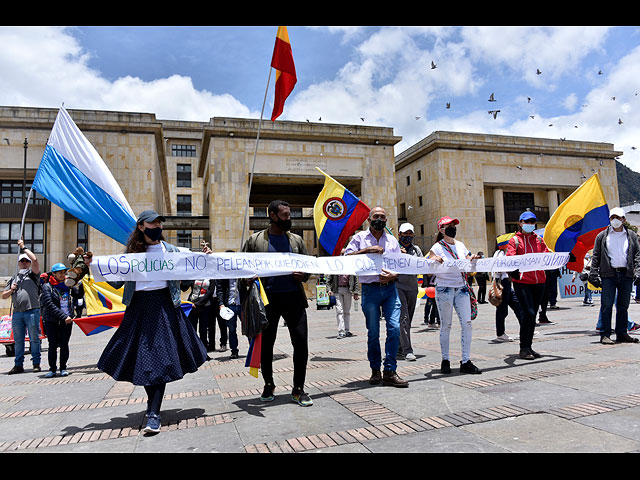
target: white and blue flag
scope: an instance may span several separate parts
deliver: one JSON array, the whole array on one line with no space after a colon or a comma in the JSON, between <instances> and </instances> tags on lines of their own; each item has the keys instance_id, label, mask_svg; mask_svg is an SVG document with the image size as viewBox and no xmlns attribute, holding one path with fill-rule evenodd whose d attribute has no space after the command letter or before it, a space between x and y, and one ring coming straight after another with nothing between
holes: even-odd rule
<instances>
[{"instance_id":1,"label":"white and blue flag","mask_svg":"<svg viewBox=\"0 0 640 480\"><path fill-rule=\"evenodd\" d=\"M33 188L43 196L80 220L119 242L125 245L136 224L136 218L121 189L105 163L96 150L81 132L65 109L61 106L48 140L41 162L33 183Z\"/></svg>"}]
</instances>

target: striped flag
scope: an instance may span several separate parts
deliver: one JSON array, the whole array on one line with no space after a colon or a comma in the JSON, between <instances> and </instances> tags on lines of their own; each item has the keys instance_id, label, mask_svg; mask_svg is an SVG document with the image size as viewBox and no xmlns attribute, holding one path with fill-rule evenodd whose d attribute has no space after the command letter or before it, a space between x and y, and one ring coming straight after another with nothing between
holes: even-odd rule
<instances>
[{"instance_id":1,"label":"striped flag","mask_svg":"<svg viewBox=\"0 0 640 480\"><path fill-rule=\"evenodd\" d=\"M249 348L244 366L249 368L249 374L254 377L258 378L261 361L262 333L258 333L254 338L249 338ZM260 279L256 279L255 281L259 289L261 300L265 306L269 304L267 296Z\"/></svg>"},{"instance_id":2,"label":"striped flag","mask_svg":"<svg viewBox=\"0 0 640 480\"><path fill-rule=\"evenodd\" d=\"M51 132L33 183L33 188L49 200L82 221L122 244L126 243L136 224L136 218L121 189L97 151L81 132L65 109L61 106Z\"/></svg>"},{"instance_id":3,"label":"striped flag","mask_svg":"<svg viewBox=\"0 0 640 480\"><path fill-rule=\"evenodd\" d=\"M325 251L334 256L340 255L342 249L346 244L349 238L363 223L368 217L370 208L337 181L316 167L325 177L325 184L314 205L314 224L318 239Z\"/></svg>"},{"instance_id":4,"label":"striped flag","mask_svg":"<svg viewBox=\"0 0 640 480\"><path fill-rule=\"evenodd\" d=\"M277 32L271 65L276 71L275 96L273 109L271 119L273 121L281 115L283 111L285 101L292 91L297 81L296 72L291 47L286 26L279 26Z\"/></svg>"}]
</instances>

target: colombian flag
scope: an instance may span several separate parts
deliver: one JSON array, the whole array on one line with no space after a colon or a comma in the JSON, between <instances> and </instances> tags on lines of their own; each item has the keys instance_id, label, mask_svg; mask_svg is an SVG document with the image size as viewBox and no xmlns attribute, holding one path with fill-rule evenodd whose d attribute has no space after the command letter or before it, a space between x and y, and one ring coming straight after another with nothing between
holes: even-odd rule
<instances>
[{"instance_id":1,"label":"colombian flag","mask_svg":"<svg viewBox=\"0 0 640 480\"><path fill-rule=\"evenodd\" d=\"M325 184L314 205L314 220L316 233L323 248L331 255L340 255L341 251L348 239L363 223L368 217L370 208L343 186L321 170L316 167L325 177Z\"/></svg>"},{"instance_id":2,"label":"colombian flag","mask_svg":"<svg viewBox=\"0 0 640 480\"><path fill-rule=\"evenodd\" d=\"M286 26L279 26L278 29L272 58L271 65L276 71L275 93L274 106L272 113L271 120L273 121L282 114L285 101L293 89L297 81L296 72L292 52L287 30Z\"/></svg>"},{"instance_id":3,"label":"colombian flag","mask_svg":"<svg viewBox=\"0 0 640 480\"><path fill-rule=\"evenodd\" d=\"M593 247L596 235L609 225L609 210L597 172L571 194L556 210L545 227L544 238L545 243L550 250L557 252L571 252L577 260L567 263L567 268L574 271L581 272L584 264L584 256Z\"/></svg>"},{"instance_id":4,"label":"colombian flag","mask_svg":"<svg viewBox=\"0 0 640 480\"><path fill-rule=\"evenodd\" d=\"M111 328L117 328L120 324L124 315L125 306L122 302L123 288L119 289L115 289L105 282L95 282L92 276L85 276L82 280L87 311L87 317L76 318L74 321L86 335L93 335Z\"/></svg>"},{"instance_id":5,"label":"colombian flag","mask_svg":"<svg viewBox=\"0 0 640 480\"><path fill-rule=\"evenodd\" d=\"M246 359L245 367L249 367L249 374L257 379L261 361L261 344L262 338L260 333L255 337L249 339L249 348ZM260 280L257 278L256 282L259 288L261 300L265 306L269 303L266 293Z\"/></svg>"},{"instance_id":6,"label":"colombian flag","mask_svg":"<svg viewBox=\"0 0 640 480\"><path fill-rule=\"evenodd\" d=\"M515 235L515 231L514 233L510 233L498 236L497 239L497 245L499 250L506 250L509 240Z\"/></svg>"}]
</instances>

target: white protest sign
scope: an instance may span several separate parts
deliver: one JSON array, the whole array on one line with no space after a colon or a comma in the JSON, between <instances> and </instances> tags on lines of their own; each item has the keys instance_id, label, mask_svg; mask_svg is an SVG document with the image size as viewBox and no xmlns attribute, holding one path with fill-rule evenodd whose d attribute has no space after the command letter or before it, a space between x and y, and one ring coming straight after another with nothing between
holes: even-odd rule
<instances>
[{"instance_id":1,"label":"white protest sign","mask_svg":"<svg viewBox=\"0 0 640 480\"><path fill-rule=\"evenodd\" d=\"M97 281L139 281L162 280L184 280L204 278L214 279L263 277L285 275L295 271L313 274L375 275L382 273L383 269L400 274L432 274L458 272L496 272L545 270L559 268L568 262L569 253L536 253L514 256L485 258L476 260L453 260L442 263L432 260L399 253L318 257L289 253L259 253L229 252L208 254L193 252L167 252L163 253L143 253L94 256L90 270Z\"/></svg>"}]
</instances>

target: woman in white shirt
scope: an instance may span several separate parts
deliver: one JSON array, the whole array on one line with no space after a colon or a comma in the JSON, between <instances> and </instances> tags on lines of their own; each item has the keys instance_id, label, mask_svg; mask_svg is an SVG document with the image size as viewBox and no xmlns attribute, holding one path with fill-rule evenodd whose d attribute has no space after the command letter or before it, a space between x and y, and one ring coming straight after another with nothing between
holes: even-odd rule
<instances>
[{"instance_id":1,"label":"woman in white shirt","mask_svg":"<svg viewBox=\"0 0 640 480\"><path fill-rule=\"evenodd\" d=\"M441 372L445 374L451 373L449 357L449 348L453 309L455 308L460 321L461 332L462 359L460 366L460 373L480 374L482 372L470 361L470 349L472 336L471 309L469 287L466 281L466 274L461 272L436 274L436 302L439 312L441 324L440 333L440 341L442 357ZM429 258L441 262L454 259L477 259L477 255L472 255L463 243L455 239L459 220L448 217L443 217L437 222L438 230L437 241L430 249Z\"/></svg>"},{"instance_id":2,"label":"woman in white shirt","mask_svg":"<svg viewBox=\"0 0 640 480\"><path fill-rule=\"evenodd\" d=\"M126 309L122 322L105 348L97 364L98 368L117 380L144 386L148 396L145 433L158 433L160 429L160 410L166 383L180 379L186 374L195 372L207 359L207 353L195 330L182 310L179 281L154 280L145 281L109 282L115 289L124 286L123 299ZM163 217L150 210L141 213L127 245L126 253L161 253L167 251L179 251L176 247L164 241L162 235Z\"/></svg>"}]
</instances>

